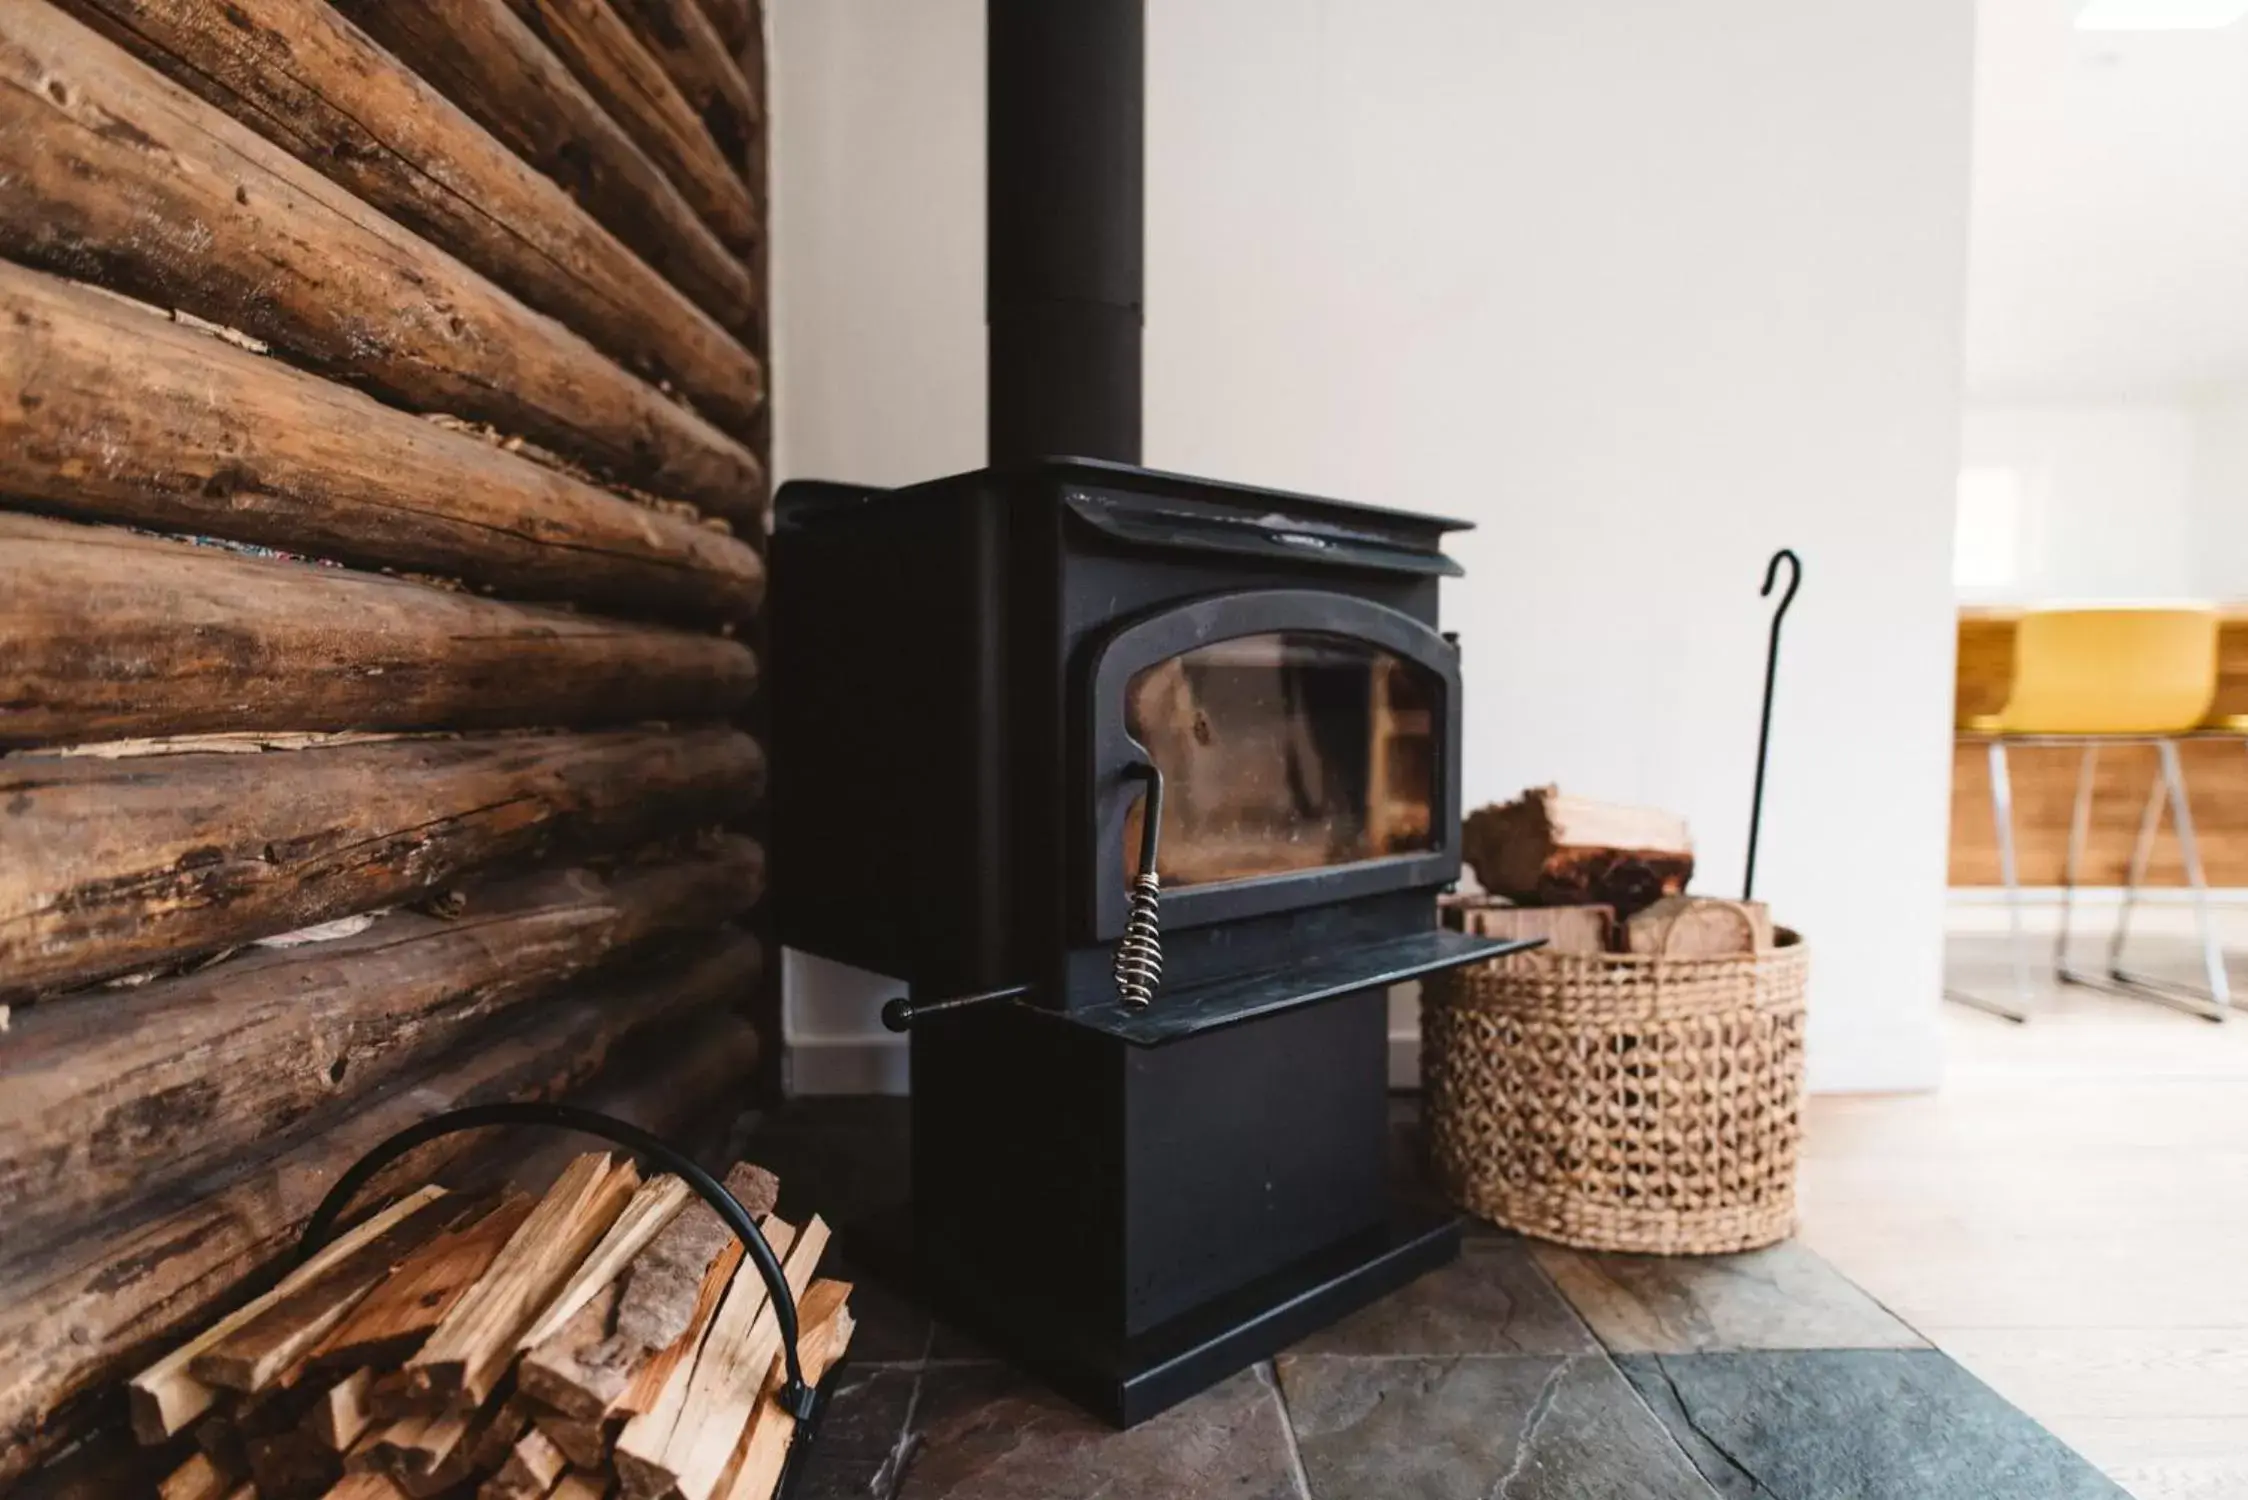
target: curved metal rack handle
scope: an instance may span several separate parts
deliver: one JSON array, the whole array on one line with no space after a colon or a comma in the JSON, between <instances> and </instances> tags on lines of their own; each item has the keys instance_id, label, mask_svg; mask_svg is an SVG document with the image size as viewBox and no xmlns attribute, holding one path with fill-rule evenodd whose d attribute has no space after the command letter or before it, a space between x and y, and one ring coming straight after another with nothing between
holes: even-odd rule
<instances>
[{"instance_id":1,"label":"curved metal rack handle","mask_svg":"<svg viewBox=\"0 0 2248 1500\"><path fill-rule=\"evenodd\" d=\"M797 1306L776 1256L748 1213L719 1180L666 1141L634 1125L591 1110L563 1104L516 1102L470 1106L441 1113L396 1133L367 1152L342 1175L316 1209L299 1240L298 1263L310 1257L328 1237L341 1213L378 1171L406 1153L442 1136L472 1129L505 1125L546 1125L596 1136L653 1159L686 1181L719 1216L756 1265L771 1299L782 1338L785 1378L779 1397L781 1405L800 1421L809 1419L817 1394L804 1380L799 1352Z\"/></svg>"}]
</instances>

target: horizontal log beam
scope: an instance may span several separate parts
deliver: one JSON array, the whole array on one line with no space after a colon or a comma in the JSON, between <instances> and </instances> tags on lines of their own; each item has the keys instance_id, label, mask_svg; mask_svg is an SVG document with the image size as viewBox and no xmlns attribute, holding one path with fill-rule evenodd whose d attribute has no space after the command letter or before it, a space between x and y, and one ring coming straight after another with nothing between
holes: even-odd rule
<instances>
[{"instance_id":1,"label":"horizontal log beam","mask_svg":"<svg viewBox=\"0 0 2248 1500\"><path fill-rule=\"evenodd\" d=\"M745 521L762 516L764 474L747 448L621 368L563 325L535 311L71 18L40 4L0 11L0 254L122 291L256 336L295 361L414 409L486 421L619 478Z\"/></svg>"},{"instance_id":2,"label":"horizontal log beam","mask_svg":"<svg viewBox=\"0 0 2248 1500\"><path fill-rule=\"evenodd\" d=\"M663 66L606 0L507 0L519 19L555 53L634 142L662 169L728 247L746 255L754 254L761 238L761 215L746 186Z\"/></svg>"},{"instance_id":3,"label":"horizontal log beam","mask_svg":"<svg viewBox=\"0 0 2248 1500\"><path fill-rule=\"evenodd\" d=\"M764 759L754 740L730 729L636 732L389 741L257 754L183 754L122 758L15 756L0 760L7 860L0 861L0 1000L62 989L410 900L473 872L525 857L609 852L677 830L737 822L753 806L764 780Z\"/></svg>"},{"instance_id":4,"label":"horizontal log beam","mask_svg":"<svg viewBox=\"0 0 2248 1500\"><path fill-rule=\"evenodd\" d=\"M736 61L735 53L696 0L617 0L618 11L651 53L655 55L701 121L727 162L754 190L755 180L748 165L762 116L759 98Z\"/></svg>"},{"instance_id":5,"label":"horizontal log beam","mask_svg":"<svg viewBox=\"0 0 2248 1500\"><path fill-rule=\"evenodd\" d=\"M722 1179L728 1174L730 1129L743 1111L747 1084L760 1052L758 1030L732 1010L711 1005L674 1027L642 1028L618 1046L595 1079L570 1094L570 1102L644 1127L680 1148ZM534 1128L511 1128L493 1131L488 1142L440 1167L435 1178L451 1190L471 1193L544 1191L591 1142L573 1133Z\"/></svg>"},{"instance_id":6,"label":"horizontal log beam","mask_svg":"<svg viewBox=\"0 0 2248 1500\"><path fill-rule=\"evenodd\" d=\"M394 578L264 559L119 531L0 512L0 730L0 748L219 731L575 726L731 716L747 702L757 682L755 657L736 641L492 601Z\"/></svg>"},{"instance_id":7,"label":"horizontal log beam","mask_svg":"<svg viewBox=\"0 0 2248 1500\"><path fill-rule=\"evenodd\" d=\"M699 0L700 7L733 51L739 53L748 47L762 25L756 0Z\"/></svg>"},{"instance_id":8,"label":"horizontal log beam","mask_svg":"<svg viewBox=\"0 0 2248 1500\"><path fill-rule=\"evenodd\" d=\"M730 1005L761 969L760 949L747 935L720 932L680 955L631 976L589 983L578 995L539 1006L530 1015L334 1119L308 1122L307 1130L186 1205L113 1235L75 1242L42 1265L19 1268L0 1281L0 1486L80 1433L104 1388L142 1367L180 1336L249 1297L291 1245L323 1194L344 1169L382 1139L443 1109L496 1100L560 1097L595 1076L622 1040L658 1030L700 1039L692 1020ZM470 1145L467 1135L432 1143L386 1174L376 1191L428 1177Z\"/></svg>"},{"instance_id":9,"label":"horizontal log beam","mask_svg":"<svg viewBox=\"0 0 2248 1500\"><path fill-rule=\"evenodd\" d=\"M761 369L734 334L755 337L759 319L754 289L706 230L666 246L673 261L700 255L715 267L687 281L708 286L701 306L548 179L322 0L67 0L60 3L153 66L537 309L561 321L644 378L674 387L715 422L741 437L752 432L760 407Z\"/></svg>"},{"instance_id":10,"label":"horizontal log beam","mask_svg":"<svg viewBox=\"0 0 2248 1500\"><path fill-rule=\"evenodd\" d=\"M617 612L742 621L753 613L764 589L764 563L750 546L687 518L655 511L461 433L419 419L361 394L91 290L0 262L0 491L79 518L223 537L340 561L455 576L514 597L562 600Z\"/></svg>"},{"instance_id":11,"label":"horizontal log beam","mask_svg":"<svg viewBox=\"0 0 2248 1500\"><path fill-rule=\"evenodd\" d=\"M579 203L728 327L746 335L742 317L762 318L765 309L759 286L744 262L729 252L676 186L503 0L449 0L445 5L401 5L392 0L332 0L338 9L527 162L560 184Z\"/></svg>"},{"instance_id":12,"label":"horizontal log beam","mask_svg":"<svg viewBox=\"0 0 2248 1500\"><path fill-rule=\"evenodd\" d=\"M312 1115L360 1100L405 1070L431 1062L470 1029L551 992L659 934L715 926L749 908L762 877L762 854L744 839L718 853L674 864L628 869L605 881L584 870L553 872L482 886L455 920L393 911L356 936L238 957L190 975L31 1007L16 1020L0 1058L0 1202L10 1203L7 1258L21 1258L101 1223L112 1213L160 1199L168 1185L195 1180Z\"/></svg>"}]
</instances>

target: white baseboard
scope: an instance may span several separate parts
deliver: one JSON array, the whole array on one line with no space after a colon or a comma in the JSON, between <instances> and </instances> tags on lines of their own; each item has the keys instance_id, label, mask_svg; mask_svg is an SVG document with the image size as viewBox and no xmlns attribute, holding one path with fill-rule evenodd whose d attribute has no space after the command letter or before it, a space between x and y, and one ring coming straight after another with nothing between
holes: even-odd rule
<instances>
[{"instance_id":1,"label":"white baseboard","mask_svg":"<svg viewBox=\"0 0 2248 1500\"><path fill-rule=\"evenodd\" d=\"M909 1053L903 1036L886 1035L797 1038L788 1041L784 1055L784 1088L792 1096L871 1094L905 1095L910 1092Z\"/></svg>"},{"instance_id":2,"label":"white baseboard","mask_svg":"<svg viewBox=\"0 0 2248 1500\"><path fill-rule=\"evenodd\" d=\"M1393 1025L1388 1038L1388 1079L1391 1090L1417 1091L1420 1086L1420 1055L1421 1041L1417 1027L1399 1029Z\"/></svg>"},{"instance_id":3,"label":"white baseboard","mask_svg":"<svg viewBox=\"0 0 2248 1500\"><path fill-rule=\"evenodd\" d=\"M2009 898L2004 888L1990 887L1952 888L1947 893L1947 904L1954 909L1965 910L2005 906ZM2136 902L2149 907L2191 905L2194 892L2180 886L2145 887L2137 893ZM2083 907L2120 906L2124 888L2112 886L2078 887L2073 897ZM2221 905L2248 906L2248 887L2211 887L2207 892L2208 900ZM2022 887L2021 898L2032 904L2058 904L2066 892L2059 886Z\"/></svg>"}]
</instances>

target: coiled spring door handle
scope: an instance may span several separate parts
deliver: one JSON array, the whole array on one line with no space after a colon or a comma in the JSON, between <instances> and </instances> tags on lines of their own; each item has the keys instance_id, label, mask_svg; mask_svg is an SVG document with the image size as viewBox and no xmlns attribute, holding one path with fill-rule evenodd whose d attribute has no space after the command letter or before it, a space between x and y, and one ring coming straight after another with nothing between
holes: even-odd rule
<instances>
[{"instance_id":1,"label":"coiled spring door handle","mask_svg":"<svg viewBox=\"0 0 2248 1500\"><path fill-rule=\"evenodd\" d=\"M1140 762L1125 773L1146 781L1139 865L1130 890L1126 924L1116 948L1113 971L1120 1001L1127 1009L1143 1009L1151 1003L1161 983L1162 961L1159 914L1160 894L1158 858L1164 784L1162 774L1152 762Z\"/></svg>"}]
</instances>

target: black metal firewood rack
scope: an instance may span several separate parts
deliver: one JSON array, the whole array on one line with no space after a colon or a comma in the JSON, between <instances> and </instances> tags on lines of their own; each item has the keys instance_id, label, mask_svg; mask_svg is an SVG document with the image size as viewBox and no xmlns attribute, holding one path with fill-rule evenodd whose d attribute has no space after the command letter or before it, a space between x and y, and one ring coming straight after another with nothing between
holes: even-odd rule
<instances>
[{"instance_id":1,"label":"black metal firewood rack","mask_svg":"<svg viewBox=\"0 0 2248 1500\"><path fill-rule=\"evenodd\" d=\"M806 1380L801 1359L798 1306L778 1258L748 1211L717 1178L670 1142L632 1123L575 1105L535 1102L501 1102L444 1111L396 1133L369 1150L341 1175L315 1210L299 1238L297 1264L305 1262L329 1239L344 1211L381 1170L414 1149L445 1136L475 1129L510 1126L545 1126L593 1136L619 1146L679 1176L714 1211L742 1245L767 1289L781 1336L784 1378L776 1399L796 1422L775 1497L788 1497L797 1485L820 1420L846 1359L836 1358L816 1385Z\"/></svg>"}]
</instances>

